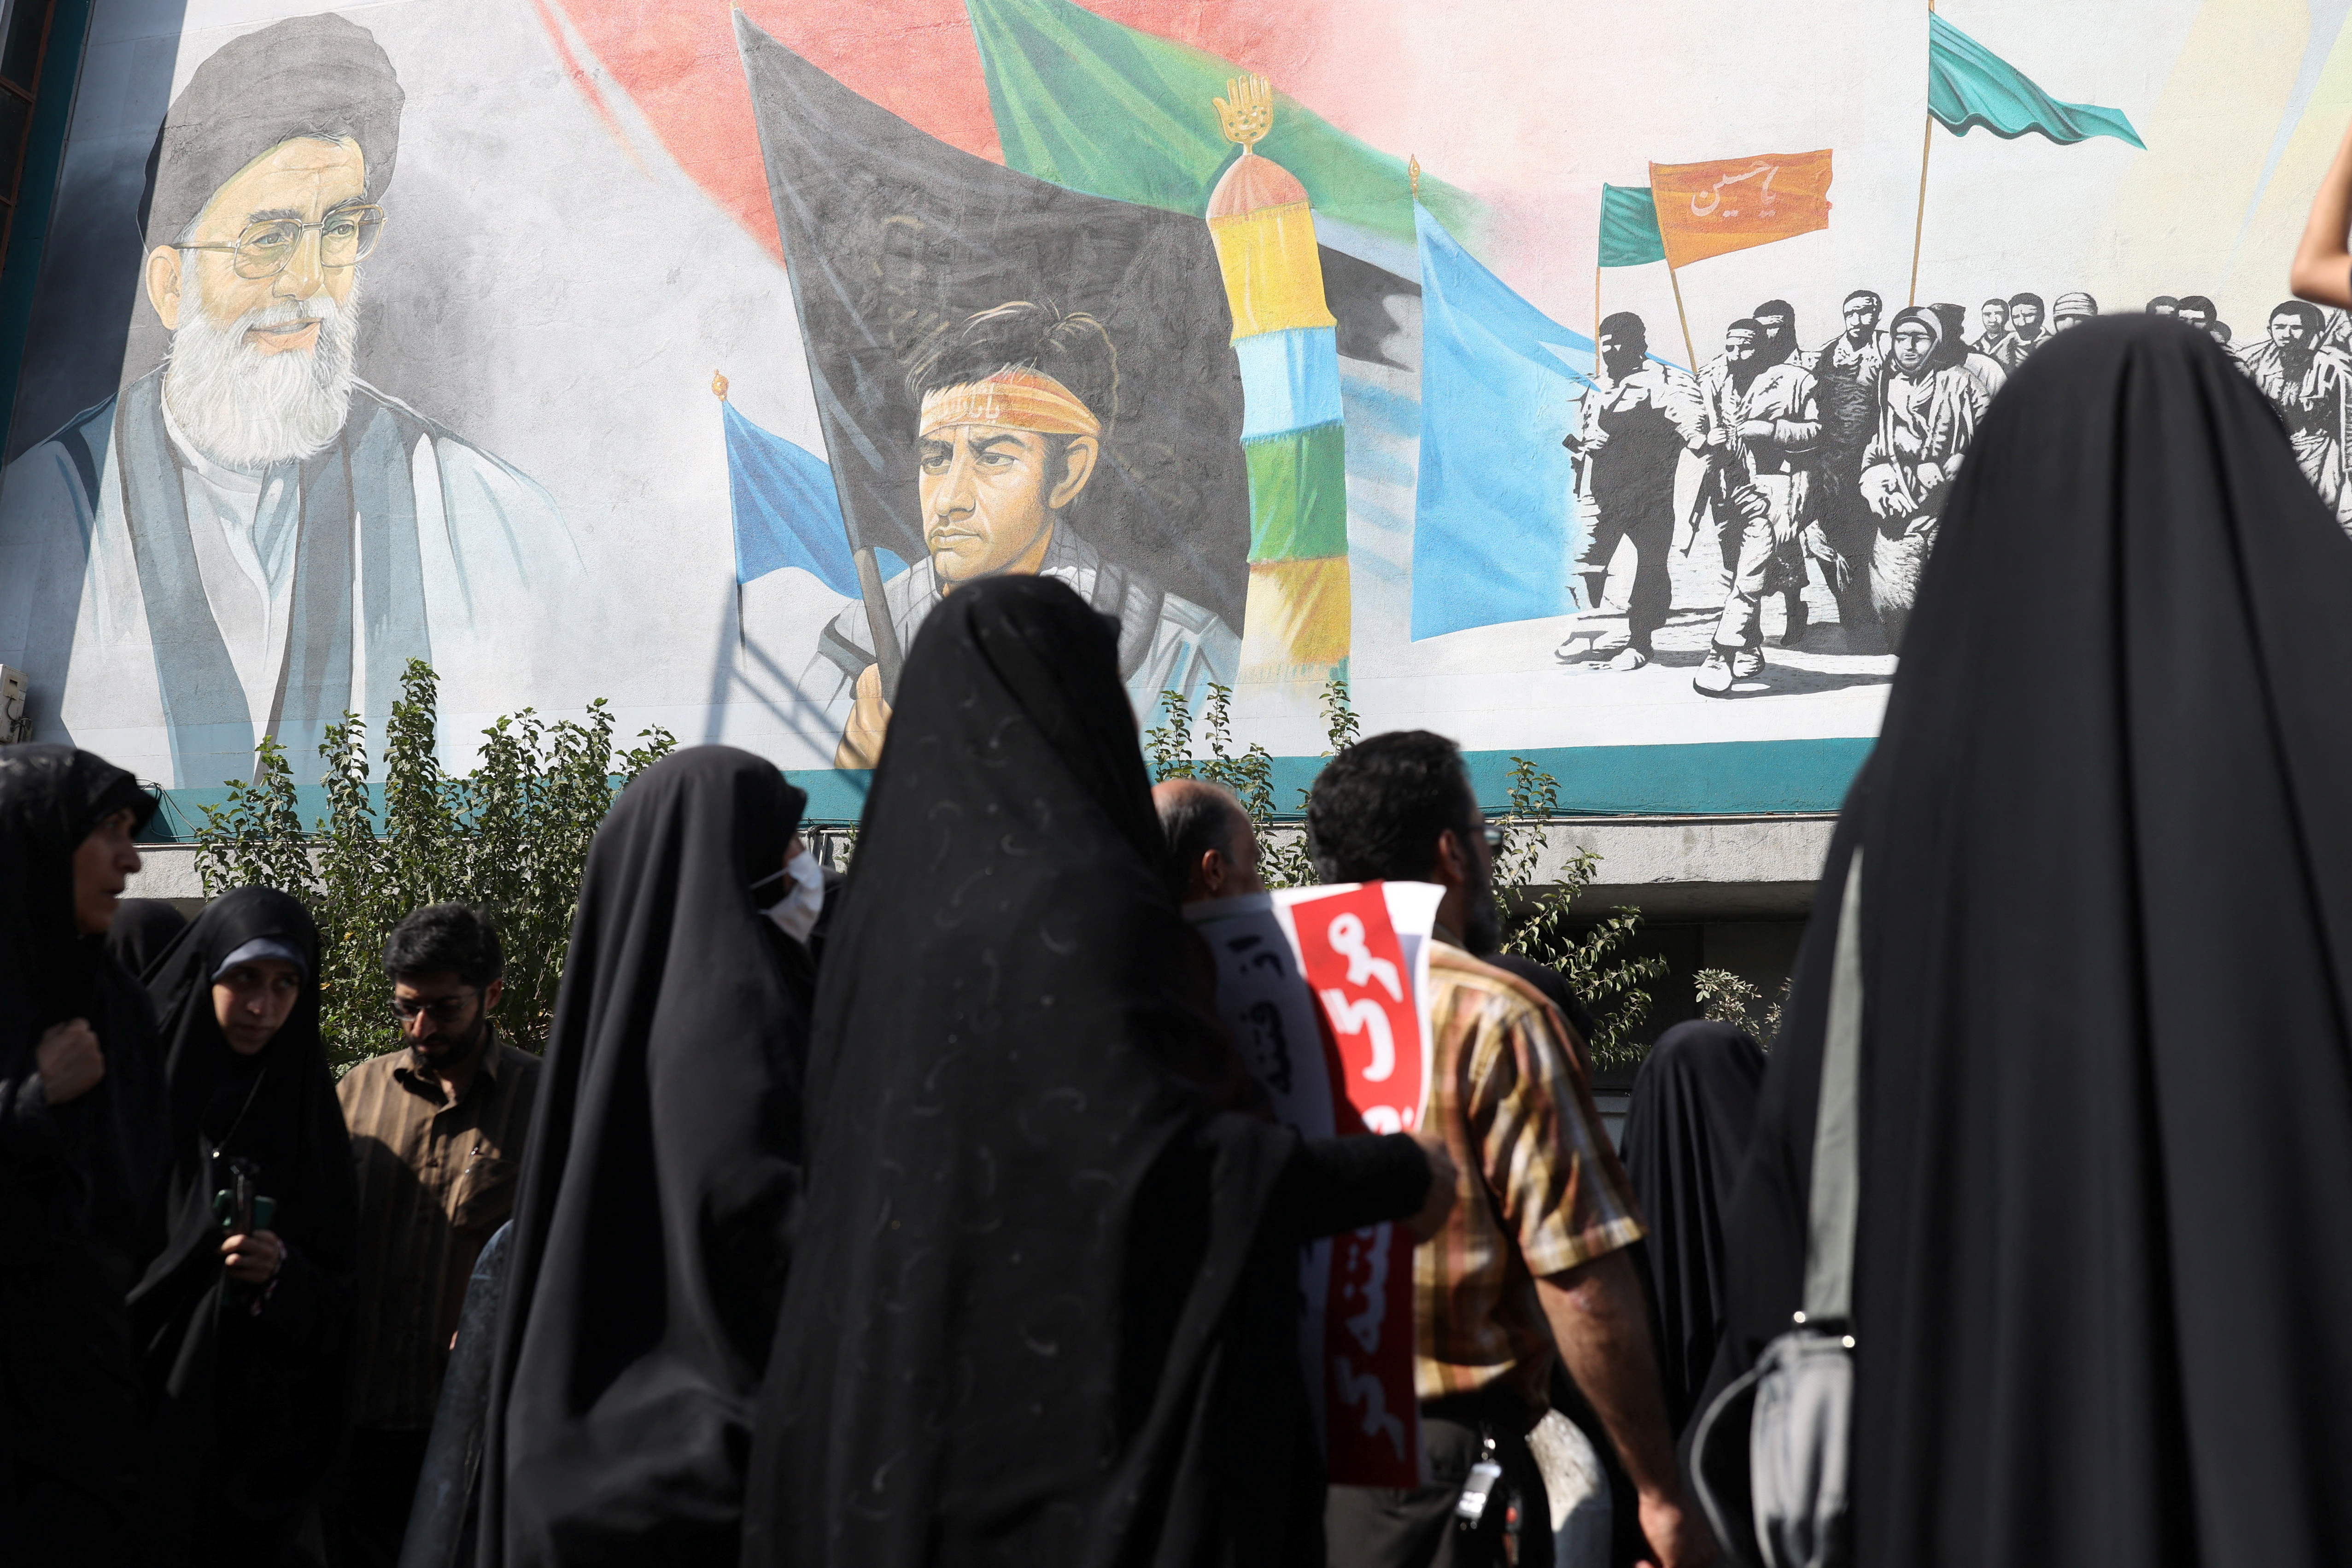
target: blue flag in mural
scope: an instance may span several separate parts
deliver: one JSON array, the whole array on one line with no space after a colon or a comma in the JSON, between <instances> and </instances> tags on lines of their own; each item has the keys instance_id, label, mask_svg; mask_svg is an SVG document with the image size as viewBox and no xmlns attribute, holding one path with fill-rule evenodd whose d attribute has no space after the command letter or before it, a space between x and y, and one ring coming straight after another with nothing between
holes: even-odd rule
<instances>
[{"instance_id":1,"label":"blue flag in mural","mask_svg":"<svg viewBox=\"0 0 2352 1568\"><path fill-rule=\"evenodd\" d=\"M1417 209L1423 294L1421 438L1413 538L1412 638L1417 640L1477 626L1564 615L1575 608L1567 585L1574 550L1570 457L1560 442L1573 417L1570 400L1591 384L1592 342L1547 318L1463 249L1425 208Z\"/></svg>"},{"instance_id":2,"label":"blue flag in mural","mask_svg":"<svg viewBox=\"0 0 2352 1568\"><path fill-rule=\"evenodd\" d=\"M726 402L722 405L727 448L738 583L748 584L783 567L798 567L813 574L837 595L857 596L859 585L831 468L822 458L756 425ZM876 552L885 580L905 569L905 563L887 551Z\"/></svg>"}]
</instances>

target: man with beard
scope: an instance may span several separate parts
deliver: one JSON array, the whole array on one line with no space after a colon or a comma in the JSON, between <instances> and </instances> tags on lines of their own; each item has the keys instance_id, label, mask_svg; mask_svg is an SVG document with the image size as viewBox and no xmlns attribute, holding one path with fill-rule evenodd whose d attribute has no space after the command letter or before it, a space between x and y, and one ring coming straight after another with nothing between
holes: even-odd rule
<instances>
[{"instance_id":1,"label":"man with beard","mask_svg":"<svg viewBox=\"0 0 2352 1568\"><path fill-rule=\"evenodd\" d=\"M2043 327L2044 301L2037 295L2028 292L2013 296L2009 302L2009 331L1990 353L2008 371L2013 373L2030 353L2042 345L2049 336Z\"/></svg>"},{"instance_id":2,"label":"man with beard","mask_svg":"<svg viewBox=\"0 0 2352 1568\"><path fill-rule=\"evenodd\" d=\"M397 1562L468 1279L484 1245L512 1213L542 1059L503 1040L489 1016L502 997L502 951L496 931L481 912L454 903L415 910L394 929L383 953L404 1047L353 1068L336 1086L359 1172L359 1267L351 1345L354 1379L347 1475L326 1512L338 1564L389 1568Z\"/></svg>"},{"instance_id":3,"label":"man with beard","mask_svg":"<svg viewBox=\"0 0 2352 1568\"><path fill-rule=\"evenodd\" d=\"M355 377L361 269L384 227L404 94L371 33L332 14L286 20L230 41L201 64L167 114L152 166L143 296L171 337L169 358L11 464L0 490L0 578L29 586L0 601L0 659L33 672L37 732L94 736L140 774L187 785L250 775L259 739L306 750L346 710L387 716L407 659L429 658L442 678L444 711L488 713L530 684L534 605L560 598L578 557L549 496L522 474Z\"/></svg>"},{"instance_id":4,"label":"man with beard","mask_svg":"<svg viewBox=\"0 0 2352 1568\"><path fill-rule=\"evenodd\" d=\"M1560 1363L1598 1415L1636 1490L1639 1528L1660 1568L1696 1568L1715 1556L1713 1541L1682 1491L1641 1281L1625 1249L1643 1234L1623 1173L1592 1108L1584 1050L1561 1012L1534 987L1483 960L1499 948L1500 930L1486 830L1457 747L1433 732L1401 731L1374 736L1338 752L1317 778L1307 805L1307 836L1324 881L1427 880L1444 889L1428 962L1430 1078L1421 1131L1444 1137L1458 1173L1456 1201L1438 1234L1416 1259L1417 1386L1430 1486L1401 1490L1333 1485L1326 1510L1330 1563L1381 1566L1502 1561L1454 1530L1454 1514L1473 1462L1485 1456L1503 1467L1522 1518L1521 1562L1550 1562L1548 1498L1526 1436L1548 1409L1549 1373Z\"/></svg>"},{"instance_id":5,"label":"man with beard","mask_svg":"<svg viewBox=\"0 0 2352 1568\"><path fill-rule=\"evenodd\" d=\"M2271 313L2266 341L2251 347L2240 357L2242 367L2277 410L2285 423L2299 466L2348 531L2352 531L2352 485L2347 485L2347 453L2352 447L2352 357L2324 342L2325 319L2319 307L2301 300L2278 303Z\"/></svg>"},{"instance_id":6,"label":"man with beard","mask_svg":"<svg viewBox=\"0 0 2352 1568\"><path fill-rule=\"evenodd\" d=\"M1701 382L1706 449L1709 457L1728 580L1726 601L1706 658L1694 679L1695 689L1708 696L1727 696L1735 680L1753 679L1763 671L1761 610L1763 597L1776 592L1788 595L1790 619L1784 645L1801 638L1802 565L1796 541L1815 515L1814 467L1822 426L1814 375L1795 363L1764 361L1765 330L1758 321L1743 319L1727 329L1725 353L1705 370Z\"/></svg>"},{"instance_id":7,"label":"man with beard","mask_svg":"<svg viewBox=\"0 0 2352 1568\"><path fill-rule=\"evenodd\" d=\"M1672 595L1667 557L1674 533L1673 486L1681 452L1700 449L1705 436L1696 389L1687 374L1647 358L1645 324L1638 315L1622 311L1601 321L1596 344L1604 384L1586 395L1580 405L1578 429L1562 442L1578 458L1575 497L1587 523L1586 541L1574 568L1582 580L1585 611L1600 608L1611 562L1621 541L1630 540L1636 555L1627 608L1628 641L1608 662L1607 668L1622 671L1642 668L1652 658L1654 634L1667 620ZM1583 654L1580 633L1555 652L1562 660Z\"/></svg>"},{"instance_id":8,"label":"man with beard","mask_svg":"<svg viewBox=\"0 0 2352 1568\"><path fill-rule=\"evenodd\" d=\"M1847 652L1862 651L1874 620L1868 591L1869 559L1874 531L1856 491L1862 452L1875 426L1877 387L1889 344L1886 334L1877 330L1884 304L1876 291L1858 288L1843 301L1844 331L1811 353L1804 363L1816 377L1822 429L1816 476L1820 489L1816 521L1802 531L1803 552L1815 563L1837 603Z\"/></svg>"},{"instance_id":9,"label":"man with beard","mask_svg":"<svg viewBox=\"0 0 2352 1568\"><path fill-rule=\"evenodd\" d=\"M1964 307L1955 302L1939 302L1929 307L1937 315L1943 328L1945 343L1958 345L1959 364L1976 383L1988 402L2005 384L2008 373L1999 361L1964 341L1966 320Z\"/></svg>"},{"instance_id":10,"label":"man with beard","mask_svg":"<svg viewBox=\"0 0 2352 1568\"><path fill-rule=\"evenodd\" d=\"M1969 346L1974 351L1989 357L1993 355L2007 333L2009 308L2007 300L1999 298L1984 300L1979 310L1981 332Z\"/></svg>"}]
</instances>

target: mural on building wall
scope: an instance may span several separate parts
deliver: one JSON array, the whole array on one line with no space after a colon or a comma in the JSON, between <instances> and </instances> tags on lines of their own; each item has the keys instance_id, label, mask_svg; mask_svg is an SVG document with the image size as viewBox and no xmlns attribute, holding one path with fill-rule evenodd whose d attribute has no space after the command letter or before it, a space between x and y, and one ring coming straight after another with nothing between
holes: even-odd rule
<instances>
[{"instance_id":1,"label":"mural on building wall","mask_svg":"<svg viewBox=\"0 0 2352 1568\"><path fill-rule=\"evenodd\" d=\"M1242 734L1284 754L1318 752L1325 682L1341 676L1369 725L1429 725L1490 751L1871 734L1943 503L1990 398L2040 344L2104 309L2150 309L2214 334L2281 409L2306 472L2352 528L2352 323L2275 294L2304 203L2352 102L2347 0L2309 0L2299 36L2255 0L2098 4L2056 17L2023 0L1962 0L1916 14L1668 0L1645 10L1512 0L1473 16L1406 0L1309 0L1283 9L1157 0L752 0L740 7L635 0L400 0L347 16L257 0L194 0L173 28L131 0L99 0L0 500L0 660L32 673L36 722L182 786L248 776L263 737L302 753L346 710L381 724L407 658L434 661L453 732L500 712L613 698L626 719L757 747L791 767L867 767L885 743L898 662L943 594L1001 571L1058 575L1120 626L1120 669L1139 719L1230 688Z\"/></svg>"},{"instance_id":2,"label":"mural on building wall","mask_svg":"<svg viewBox=\"0 0 2352 1568\"><path fill-rule=\"evenodd\" d=\"M140 279L144 302L171 337L165 358L9 465L0 498L0 536L19 552L32 613L17 660L39 674L55 724L93 746L132 754L176 781L249 776L258 738L312 747L345 710L385 714L406 659L425 657L457 683L531 668L516 655L519 596L561 594L578 560L548 494L520 472L356 377L364 264L387 222L405 100L394 67L369 31L333 14L287 20L236 38L205 59L173 101L156 145L141 215L150 248Z\"/></svg>"}]
</instances>

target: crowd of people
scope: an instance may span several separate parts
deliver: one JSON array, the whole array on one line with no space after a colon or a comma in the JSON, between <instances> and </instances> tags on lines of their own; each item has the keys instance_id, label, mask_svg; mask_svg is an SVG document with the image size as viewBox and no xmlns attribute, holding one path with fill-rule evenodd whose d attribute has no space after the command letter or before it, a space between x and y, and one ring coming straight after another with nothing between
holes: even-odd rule
<instances>
[{"instance_id":1,"label":"crowd of people","mask_svg":"<svg viewBox=\"0 0 2352 1568\"><path fill-rule=\"evenodd\" d=\"M1622 643L1579 627L1557 650L1560 660L1622 671L1646 667L1671 608L1670 552L1707 543L1722 603L1694 689L1717 698L1765 673L1764 605L1777 597L1783 606L1782 647L1802 646L1812 625L1805 595L1810 573L1836 605L1843 653L1897 652L1948 492L1992 397L2030 355L2101 312L2088 292L2062 292L2049 310L2034 292L1984 300L1970 337L1964 307L1949 301L1886 313L1879 293L1857 288L1843 301L1843 331L1812 349L1803 347L1792 305L1769 300L1725 329L1722 353L1692 375L1651 355L1645 321L1629 311L1604 318L1596 335L1597 376L1564 443L1575 455L1582 541L1574 567L1581 608L1601 608L1620 545L1631 540L1632 575L1620 588L1627 623ZM2292 299L2274 308L2263 338L2238 345L2208 297L2152 298L2144 313L2189 325L2220 344L2287 421L2299 464L2321 497L2352 531L2347 452L2352 452L2352 313Z\"/></svg>"},{"instance_id":2,"label":"crowd of people","mask_svg":"<svg viewBox=\"0 0 2352 1568\"><path fill-rule=\"evenodd\" d=\"M226 891L194 918L123 898L156 798L98 755L62 745L0 747L0 1543L37 1564L1098 1565L1873 1564L2331 1563L2352 1517L2352 817L2336 801L2352 746L2323 671L2346 658L2352 544L2302 474L2295 440L2212 336L2142 314L2084 324L2021 359L1990 405L1946 310L1901 311L1883 348L1860 295L1839 349L1783 355L1788 312L1759 310L1705 379L1720 492L1769 538L1820 520L1794 432L1814 382L1874 380L1881 404L1853 481L1874 521L1925 484L1941 492L1941 548L1919 564L1883 731L1842 813L1774 1053L1720 1024L1670 1030L1640 1069L1619 1154L1594 1108L1583 1014L1564 975L1503 954L1491 840L1461 752L1429 731L1377 733L1331 756L1312 786L1305 830L1321 879L1433 884L1427 1100L1412 1131L1317 1140L1280 1126L1218 1018L1213 966L1185 907L1260 890L1252 826L1233 797L1198 780L1150 784L1119 676L1116 626L1052 578L1002 576L959 588L915 638L845 880L821 872L799 833L805 797L764 759L715 745L667 756L628 785L593 840L544 1056L505 1041L495 922L455 904L415 910L385 944L387 1052L334 1079L319 1036L322 934L299 901L260 886ZM1323 1461L1319 1355L1298 1334L1301 1247L1386 1222L1411 1234L1422 1484L1334 1485ZM1562 1423L1605 1472L1607 1531L1570 1530ZM1661 393L1623 321L1610 338L1631 407ZM2343 209L2312 291L2352 306ZM1963 425L1972 458L1960 472L1917 434ZM1989 604L2042 632L2002 636Z\"/></svg>"}]
</instances>

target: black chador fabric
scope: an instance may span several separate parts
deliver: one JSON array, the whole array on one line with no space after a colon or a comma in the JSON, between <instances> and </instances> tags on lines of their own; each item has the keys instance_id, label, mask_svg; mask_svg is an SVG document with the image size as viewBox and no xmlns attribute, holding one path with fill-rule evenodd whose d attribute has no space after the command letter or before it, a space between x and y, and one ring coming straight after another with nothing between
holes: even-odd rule
<instances>
[{"instance_id":1,"label":"black chador fabric","mask_svg":"<svg viewBox=\"0 0 2352 1568\"><path fill-rule=\"evenodd\" d=\"M162 1074L152 1009L135 980L107 952L103 937L81 934L75 919L72 857L92 830L120 810L142 826L157 805L130 774L92 753L56 744L0 747L0 1436L8 1468L0 1484L0 1526L6 1530L7 1553L79 1551L101 1558L105 1549L85 1537L121 1520L134 1496L138 1398L123 1307L138 1219L158 1175L164 1139ZM105 1058L105 1076L92 1089L61 1106L46 1103L35 1056L45 1030L77 1017L89 1021Z\"/></svg>"},{"instance_id":2,"label":"black chador fabric","mask_svg":"<svg viewBox=\"0 0 2352 1568\"><path fill-rule=\"evenodd\" d=\"M1723 1222L1751 1134L1766 1058L1751 1037L1727 1024L1700 1021L1680 1024L1664 1033L1641 1067L1633 1089L1622 1141L1623 1161L1649 1232L1644 1242L1660 1368L1670 1419L1677 1433L1685 1426L1712 1367L1724 1310Z\"/></svg>"},{"instance_id":3,"label":"black chador fabric","mask_svg":"<svg viewBox=\"0 0 2352 1568\"><path fill-rule=\"evenodd\" d=\"M191 922L171 903L163 900L125 899L119 900L116 914L107 934L107 947L129 973L142 979Z\"/></svg>"},{"instance_id":4,"label":"black chador fabric","mask_svg":"<svg viewBox=\"0 0 2352 1568\"><path fill-rule=\"evenodd\" d=\"M1801 1298L1806 1209L1832 952L1848 862L1861 849L1860 1236L1854 1292L1856 1561L1869 1568L2100 1563L2292 1568L2342 1561L2352 1526L2352 742L2338 672L2352 667L2352 548L2301 475L2275 417L2223 353L2199 332L2146 317L2086 321L2033 353L1993 402L1947 510L1874 752L1846 802L1727 1228L1732 1310L1717 1381L1787 1326Z\"/></svg>"},{"instance_id":5,"label":"black chador fabric","mask_svg":"<svg viewBox=\"0 0 2352 1568\"><path fill-rule=\"evenodd\" d=\"M151 1413L151 1466L137 1534L141 1563L268 1562L298 1527L341 1438L346 1375L342 1337L356 1263L357 1195L352 1152L319 1028L318 934L302 903L285 893L259 887L235 889L207 906L149 973L163 1037L171 1115L170 1162L145 1268L129 1300ZM303 955L304 983L287 1021L260 1050L248 1056L232 1049L216 1019L212 983L230 956L257 939L274 939ZM236 1162L275 1208L267 1226L287 1248L283 1265L266 1287L229 1279L215 1194L229 1187Z\"/></svg>"},{"instance_id":6,"label":"black chador fabric","mask_svg":"<svg viewBox=\"0 0 2352 1568\"><path fill-rule=\"evenodd\" d=\"M1320 1560L1320 1493L1296 1347L1297 1235L1319 1222L1280 1212L1299 1141L1264 1120L1214 1110L1233 1054L1200 993L1186 925L1158 869L1164 854L1108 624L1056 581L1011 576L957 589L928 620L911 652L822 973L811 1068L812 1183L761 1405L742 1560L751 1568L913 1568L913 1564L1234 1564ZM1414 1206L1428 1177L1390 1183L1390 1215Z\"/></svg>"},{"instance_id":7,"label":"black chador fabric","mask_svg":"<svg viewBox=\"0 0 2352 1568\"><path fill-rule=\"evenodd\" d=\"M733 1563L753 1409L789 1263L787 1224L799 1187L809 958L760 911L785 885L777 876L806 798L767 761L734 749L705 745L665 758L631 784L596 835L588 858L518 1205L488 1420L480 1534L485 1565Z\"/></svg>"}]
</instances>

